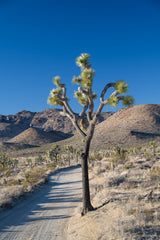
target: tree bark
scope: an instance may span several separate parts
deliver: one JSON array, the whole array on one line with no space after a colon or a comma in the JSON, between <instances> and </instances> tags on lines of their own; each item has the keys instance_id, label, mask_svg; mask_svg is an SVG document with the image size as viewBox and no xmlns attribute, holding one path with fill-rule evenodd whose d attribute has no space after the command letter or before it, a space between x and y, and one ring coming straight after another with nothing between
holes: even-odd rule
<instances>
[{"instance_id":1,"label":"tree bark","mask_svg":"<svg viewBox=\"0 0 160 240\"><path fill-rule=\"evenodd\" d=\"M92 205L91 206L90 195L89 183L88 168L88 161L87 163L88 156L86 154L82 154L82 201L83 203L82 216L86 214L88 211L92 211L94 209Z\"/></svg>"},{"instance_id":2,"label":"tree bark","mask_svg":"<svg viewBox=\"0 0 160 240\"><path fill-rule=\"evenodd\" d=\"M93 134L94 128L93 131L90 132L90 135L86 140L84 151L81 156L82 156L82 188L82 197L83 207L81 215L83 216L84 215L89 211L95 210L94 209L91 203L90 196L89 180L88 167L88 160L90 145L91 140L93 136Z\"/></svg>"}]
</instances>

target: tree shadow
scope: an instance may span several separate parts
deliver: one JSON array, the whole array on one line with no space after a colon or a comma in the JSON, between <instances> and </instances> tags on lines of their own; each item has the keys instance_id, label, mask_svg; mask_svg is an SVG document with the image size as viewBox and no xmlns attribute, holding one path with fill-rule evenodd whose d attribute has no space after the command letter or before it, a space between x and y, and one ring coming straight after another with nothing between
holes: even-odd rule
<instances>
[{"instance_id":1,"label":"tree shadow","mask_svg":"<svg viewBox=\"0 0 160 240\"><path fill-rule=\"evenodd\" d=\"M34 224L34 222L39 221L43 222L44 221L57 221L66 219L71 217L72 211L77 205L77 203L81 202L81 180L75 180L66 182L60 180L60 176L57 183L53 177L51 177L51 182L42 190L25 200L20 203L12 209L8 210L3 214L0 215L0 240L1 238L1 233L6 233L12 232L11 229L27 224ZM76 172L76 170L80 167L76 167L71 169L67 172L67 170L62 171L61 174L70 175L70 173ZM27 200L28 206L25 205Z\"/></svg>"}]
</instances>

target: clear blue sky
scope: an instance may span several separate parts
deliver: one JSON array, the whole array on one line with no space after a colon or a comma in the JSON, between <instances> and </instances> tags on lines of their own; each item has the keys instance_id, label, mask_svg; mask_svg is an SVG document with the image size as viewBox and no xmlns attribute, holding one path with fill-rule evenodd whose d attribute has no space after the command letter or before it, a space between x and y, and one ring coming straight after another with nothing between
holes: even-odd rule
<instances>
[{"instance_id":1,"label":"clear blue sky","mask_svg":"<svg viewBox=\"0 0 160 240\"><path fill-rule=\"evenodd\" d=\"M73 90L77 89L77 85L72 85L71 82L73 75L79 75L79 69L75 64L75 60L81 53L85 52L91 54L92 64L92 68L96 70L96 74L94 80L94 90L99 94L106 83L120 79L124 80L128 83L130 88L129 93L135 97L135 104L150 103L160 103L160 0L154 0L83 0L79 1L73 0L0 0L0 113L5 115L14 114L23 110L40 111L46 108L50 107L47 102L49 91L53 88L52 79L55 75L60 75L62 79L67 85L69 98L72 106L76 112L80 109L75 98L72 102ZM105 106L104 111L114 110ZM99 101L97 99L96 108Z\"/></svg>"}]
</instances>

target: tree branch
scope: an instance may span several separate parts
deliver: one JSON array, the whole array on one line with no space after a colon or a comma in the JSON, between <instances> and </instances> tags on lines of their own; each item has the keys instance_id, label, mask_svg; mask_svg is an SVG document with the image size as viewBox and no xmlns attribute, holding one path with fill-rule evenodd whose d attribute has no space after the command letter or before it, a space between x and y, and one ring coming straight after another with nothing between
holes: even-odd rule
<instances>
[{"instance_id":1,"label":"tree branch","mask_svg":"<svg viewBox=\"0 0 160 240\"><path fill-rule=\"evenodd\" d=\"M115 90L110 96L107 100L103 101L104 105L108 104L108 99L113 96L117 96L119 94L118 90Z\"/></svg>"},{"instance_id":2,"label":"tree branch","mask_svg":"<svg viewBox=\"0 0 160 240\"><path fill-rule=\"evenodd\" d=\"M114 87L115 87L115 83L108 83L104 88L101 94L100 98L101 102L97 111L95 115L94 116L93 121L92 119L92 124L95 125L98 119L103 108L107 103L108 105L108 99L104 101L104 96L109 88ZM119 94L118 90L116 90L109 96L112 97L110 96L115 96Z\"/></svg>"},{"instance_id":3,"label":"tree branch","mask_svg":"<svg viewBox=\"0 0 160 240\"><path fill-rule=\"evenodd\" d=\"M76 115L71 108L66 100L66 90L65 86L62 87L63 95L62 93L63 99L62 100L65 106L65 107L72 117L76 117L74 116Z\"/></svg>"},{"instance_id":4,"label":"tree branch","mask_svg":"<svg viewBox=\"0 0 160 240\"><path fill-rule=\"evenodd\" d=\"M114 87L115 87L115 83L108 83L104 88L101 94L100 99L102 103L104 100L104 96L109 88Z\"/></svg>"},{"instance_id":5,"label":"tree branch","mask_svg":"<svg viewBox=\"0 0 160 240\"><path fill-rule=\"evenodd\" d=\"M75 117L74 117L69 114L71 113L68 113L65 104L63 107L63 111L65 115L66 116L70 119L73 125L82 137L86 137L86 135L84 131L82 131L78 124L76 115Z\"/></svg>"},{"instance_id":6,"label":"tree branch","mask_svg":"<svg viewBox=\"0 0 160 240\"><path fill-rule=\"evenodd\" d=\"M80 118L82 118L85 113L86 112L88 108L88 103L87 106L86 104L79 115Z\"/></svg>"},{"instance_id":7,"label":"tree branch","mask_svg":"<svg viewBox=\"0 0 160 240\"><path fill-rule=\"evenodd\" d=\"M94 107L94 105L92 97L92 90L88 90L88 94L89 104L89 109L87 115L88 122L90 122L92 120L92 116Z\"/></svg>"}]
</instances>

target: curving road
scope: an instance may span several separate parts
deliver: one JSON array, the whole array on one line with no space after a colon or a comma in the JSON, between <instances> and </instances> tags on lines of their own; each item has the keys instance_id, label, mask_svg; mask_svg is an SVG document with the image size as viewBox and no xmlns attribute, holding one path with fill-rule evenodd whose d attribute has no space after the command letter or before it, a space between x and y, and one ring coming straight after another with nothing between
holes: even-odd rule
<instances>
[{"instance_id":1,"label":"curving road","mask_svg":"<svg viewBox=\"0 0 160 240\"><path fill-rule=\"evenodd\" d=\"M0 214L0 240L65 240L65 227L69 217L72 215L74 208L78 205L81 200L81 167L75 167L73 168L69 168L58 172L50 177L49 184L39 192L35 193L30 197L23 201L12 209L5 211Z\"/></svg>"}]
</instances>

